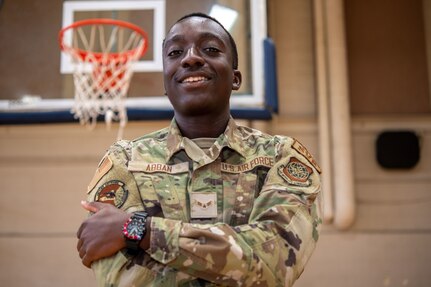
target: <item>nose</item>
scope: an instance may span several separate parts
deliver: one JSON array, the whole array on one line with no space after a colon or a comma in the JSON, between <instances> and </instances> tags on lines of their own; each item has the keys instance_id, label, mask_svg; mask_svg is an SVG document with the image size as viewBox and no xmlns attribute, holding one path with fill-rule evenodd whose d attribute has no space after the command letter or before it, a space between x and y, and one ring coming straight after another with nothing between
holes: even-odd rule
<instances>
[{"instance_id":1,"label":"nose","mask_svg":"<svg viewBox=\"0 0 431 287\"><path fill-rule=\"evenodd\" d=\"M181 64L183 67L202 66L204 65L204 61L197 50L196 47L192 46L194 47L190 47L186 52L181 62Z\"/></svg>"}]
</instances>

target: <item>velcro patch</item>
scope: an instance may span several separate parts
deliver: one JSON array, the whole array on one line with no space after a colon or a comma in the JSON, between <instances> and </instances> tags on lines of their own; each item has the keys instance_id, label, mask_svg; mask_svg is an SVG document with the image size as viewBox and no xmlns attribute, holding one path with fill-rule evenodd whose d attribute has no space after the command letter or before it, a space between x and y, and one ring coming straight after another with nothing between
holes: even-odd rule
<instances>
[{"instance_id":1,"label":"velcro patch","mask_svg":"<svg viewBox=\"0 0 431 287\"><path fill-rule=\"evenodd\" d=\"M118 208L122 206L126 200L128 196L128 192L126 188L124 183L118 180L112 180L107 182L100 187L99 188L95 195L94 201L106 203L111 204Z\"/></svg>"},{"instance_id":2,"label":"velcro patch","mask_svg":"<svg viewBox=\"0 0 431 287\"><path fill-rule=\"evenodd\" d=\"M191 218L213 218L217 217L217 192L190 192L191 212Z\"/></svg>"},{"instance_id":3,"label":"velcro patch","mask_svg":"<svg viewBox=\"0 0 431 287\"><path fill-rule=\"evenodd\" d=\"M175 174L187 172L189 171L189 164L188 162L184 162L179 164L170 165L159 163L149 163L137 161L130 161L128 165L128 170L131 171L143 172L152 173L159 172L171 174Z\"/></svg>"},{"instance_id":4,"label":"velcro patch","mask_svg":"<svg viewBox=\"0 0 431 287\"><path fill-rule=\"evenodd\" d=\"M284 165L279 168L279 173L282 178L286 180L289 184L299 186L307 187L311 185L311 181L310 176L313 172L312 168L309 167L296 158L292 157L287 165Z\"/></svg>"},{"instance_id":5,"label":"velcro patch","mask_svg":"<svg viewBox=\"0 0 431 287\"><path fill-rule=\"evenodd\" d=\"M321 173L321 169L317 163L314 159L312 155L308 151L300 142L295 139L293 145L292 143L292 148L305 157L316 170L320 173Z\"/></svg>"},{"instance_id":6,"label":"velcro patch","mask_svg":"<svg viewBox=\"0 0 431 287\"><path fill-rule=\"evenodd\" d=\"M242 173L247 172L253 169L258 166L264 166L270 168L274 165L274 160L272 157L260 156L259 156L245 163L236 165L232 164L225 163L221 162L221 170L222 172L233 173Z\"/></svg>"},{"instance_id":7,"label":"velcro patch","mask_svg":"<svg viewBox=\"0 0 431 287\"><path fill-rule=\"evenodd\" d=\"M111 160L108 156L105 156L100 163L89 185L88 184L87 193L88 193L92 190L102 177L112 168L113 164Z\"/></svg>"}]
</instances>

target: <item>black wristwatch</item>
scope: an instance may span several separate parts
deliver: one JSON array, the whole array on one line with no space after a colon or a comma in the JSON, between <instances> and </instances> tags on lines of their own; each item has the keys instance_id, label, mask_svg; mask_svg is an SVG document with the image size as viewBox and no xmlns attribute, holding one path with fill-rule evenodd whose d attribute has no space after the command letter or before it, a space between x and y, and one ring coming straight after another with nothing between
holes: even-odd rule
<instances>
[{"instance_id":1,"label":"black wristwatch","mask_svg":"<svg viewBox=\"0 0 431 287\"><path fill-rule=\"evenodd\" d=\"M147 213L142 211L143 212L135 212L126 222L123 227L123 234L125 238L126 245L129 250L133 250L135 251L139 249L139 245L141 241L144 237L146 233L146 222L148 215Z\"/></svg>"}]
</instances>

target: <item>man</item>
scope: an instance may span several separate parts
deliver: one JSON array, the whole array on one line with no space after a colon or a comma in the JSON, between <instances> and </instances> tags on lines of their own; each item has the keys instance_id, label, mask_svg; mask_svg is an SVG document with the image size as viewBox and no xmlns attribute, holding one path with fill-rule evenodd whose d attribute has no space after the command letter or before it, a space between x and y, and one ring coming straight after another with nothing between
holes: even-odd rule
<instances>
[{"instance_id":1,"label":"man","mask_svg":"<svg viewBox=\"0 0 431 287\"><path fill-rule=\"evenodd\" d=\"M170 28L163 45L164 81L166 91L176 113L169 127L129 142L121 141L111 147L101 162L89 187L89 201L81 204L93 215L83 222L78 232L78 250L84 265L93 269L100 286L291 286L300 275L315 246L320 222L316 200L320 191L319 168L312 157L299 142L289 137L271 136L249 128L238 126L230 116L229 99L232 91L240 88L241 80L235 43L229 33L215 19L203 14L195 13L182 18Z\"/></svg>"}]
</instances>

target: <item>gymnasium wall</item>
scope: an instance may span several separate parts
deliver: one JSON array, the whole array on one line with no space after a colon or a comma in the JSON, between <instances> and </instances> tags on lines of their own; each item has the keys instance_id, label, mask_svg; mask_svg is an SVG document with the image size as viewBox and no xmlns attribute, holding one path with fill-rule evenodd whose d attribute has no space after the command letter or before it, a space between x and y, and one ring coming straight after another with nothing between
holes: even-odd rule
<instances>
[{"instance_id":1,"label":"gymnasium wall","mask_svg":"<svg viewBox=\"0 0 431 287\"><path fill-rule=\"evenodd\" d=\"M361 112L373 106L373 101L362 102L356 107L357 96L351 102L356 113L352 119L355 199L357 209L355 222L351 228L341 232L328 223L324 226L318 246L303 274L295 286L301 287L326 286L404 286L427 287L431 281L429 266L431 255L429 244L431 239L431 116L421 93L421 107L412 106L407 114L385 113L377 112L370 114ZM116 125L109 132L100 124L93 132L73 123L67 124L21 125L0 125L0 175L2 186L0 202L0 286L96 286L90 270L81 265L76 248L75 233L80 223L86 216L79 203L85 196L86 188L105 149L114 142L116 135ZM311 0L268 0L269 22L269 32L276 44L279 82L280 112L272 121L241 121L246 124L273 134L282 134L297 137L319 159L316 87L313 30L313 8ZM375 141L380 131L401 129L414 130L421 138L421 158L417 166L410 170L385 170L378 165L375 158ZM169 121L129 122L125 131L125 138L131 139L168 125ZM415 100L415 94L408 94L409 99ZM358 96L357 91L350 92Z\"/></svg>"}]
</instances>

